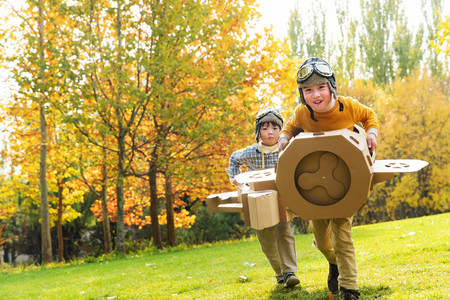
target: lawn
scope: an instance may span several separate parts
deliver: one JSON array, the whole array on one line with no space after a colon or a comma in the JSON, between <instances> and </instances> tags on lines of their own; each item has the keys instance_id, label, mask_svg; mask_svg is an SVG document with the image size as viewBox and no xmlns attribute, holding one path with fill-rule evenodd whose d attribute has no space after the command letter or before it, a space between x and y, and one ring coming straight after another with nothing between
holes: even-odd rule
<instances>
[{"instance_id":1,"label":"lawn","mask_svg":"<svg viewBox=\"0 0 450 300\"><path fill-rule=\"evenodd\" d=\"M137 256L113 260L105 259L90 263L45 267L17 272L1 272L0 277L0 299L328 299L326 284L328 264L319 251L312 246L312 234L296 236L299 271L298 275L301 281L301 286L289 290L276 285L270 266L261 251L256 239L223 243L182 250L167 250L163 252L143 254ZM361 299L450 299L450 213L420 218L355 227L353 234L356 248Z\"/></svg>"}]
</instances>

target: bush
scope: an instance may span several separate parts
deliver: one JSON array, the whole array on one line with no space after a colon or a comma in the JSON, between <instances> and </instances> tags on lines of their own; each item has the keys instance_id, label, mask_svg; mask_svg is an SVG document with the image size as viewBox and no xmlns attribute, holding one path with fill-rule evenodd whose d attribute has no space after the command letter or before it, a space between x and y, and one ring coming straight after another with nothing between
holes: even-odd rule
<instances>
[{"instance_id":1,"label":"bush","mask_svg":"<svg viewBox=\"0 0 450 300\"><path fill-rule=\"evenodd\" d=\"M205 207L201 207L196 214L196 221L192 227L188 229L184 229L177 231L177 243L192 244L199 244L225 240L238 239L245 237L249 237L253 232L251 228L244 225L244 223L241 219L239 213L208 213L207 208Z\"/></svg>"}]
</instances>

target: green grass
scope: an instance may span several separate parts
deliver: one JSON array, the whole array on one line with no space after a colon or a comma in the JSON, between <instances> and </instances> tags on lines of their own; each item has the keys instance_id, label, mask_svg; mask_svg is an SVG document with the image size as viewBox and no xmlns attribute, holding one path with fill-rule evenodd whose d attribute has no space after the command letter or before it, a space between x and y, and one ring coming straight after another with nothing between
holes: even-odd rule
<instances>
[{"instance_id":1,"label":"green grass","mask_svg":"<svg viewBox=\"0 0 450 300\"><path fill-rule=\"evenodd\" d=\"M286 289L276 285L271 268L261 251L258 242L254 239L201 247L106 261L40 268L18 272L11 271L0 273L0 299L328 299L326 284L328 264L319 251L312 246L312 235L297 235L298 275L301 281L301 287ZM355 227L353 235L357 252L358 278L362 299L450 299L450 213L434 216Z\"/></svg>"}]
</instances>

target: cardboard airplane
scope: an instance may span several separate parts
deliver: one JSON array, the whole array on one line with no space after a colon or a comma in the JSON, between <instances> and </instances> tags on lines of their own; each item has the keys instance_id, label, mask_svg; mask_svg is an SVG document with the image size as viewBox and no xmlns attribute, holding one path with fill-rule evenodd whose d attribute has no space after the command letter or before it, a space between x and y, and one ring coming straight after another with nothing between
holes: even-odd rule
<instances>
[{"instance_id":1,"label":"cardboard airplane","mask_svg":"<svg viewBox=\"0 0 450 300\"><path fill-rule=\"evenodd\" d=\"M262 229L273 226L280 222L287 222L296 215L306 220L351 217L365 202L374 184L392 179L395 173L406 172L416 172L428 165L426 161L409 159L391 160L375 160L375 153L370 152L367 145L365 132L361 127L355 126L355 132L347 129L312 133L301 133L292 139L280 156L276 168L255 171L239 174L235 178L239 185L237 191L207 196L208 212L239 212L245 224L257 229Z\"/></svg>"}]
</instances>

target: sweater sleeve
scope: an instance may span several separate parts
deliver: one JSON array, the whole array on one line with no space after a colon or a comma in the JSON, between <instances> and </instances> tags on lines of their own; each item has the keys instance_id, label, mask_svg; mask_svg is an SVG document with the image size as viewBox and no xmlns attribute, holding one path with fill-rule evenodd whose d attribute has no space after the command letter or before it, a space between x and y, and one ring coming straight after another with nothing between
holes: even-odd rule
<instances>
[{"instance_id":1,"label":"sweater sleeve","mask_svg":"<svg viewBox=\"0 0 450 300\"><path fill-rule=\"evenodd\" d=\"M379 126L378 119L374 111L370 108L358 102L357 101L358 104L359 120L363 126L366 132L370 129L376 129L378 132Z\"/></svg>"},{"instance_id":2,"label":"sweater sleeve","mask_svg":"<svg viewBox=\"0 0 450 300\"><path fill-rule=\"evenodd\" d=\"M298 105L295 110L291 117L289 119L285 124L282 129L279 135L283 134L287 135L290 138L294 137L299 134L302 130L302 128L300 122L299 123L300 117L299 119L300 109L301 105Z\"/></svg>"}]
</instances>

